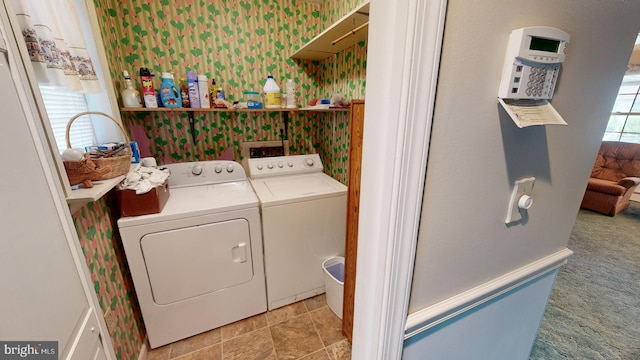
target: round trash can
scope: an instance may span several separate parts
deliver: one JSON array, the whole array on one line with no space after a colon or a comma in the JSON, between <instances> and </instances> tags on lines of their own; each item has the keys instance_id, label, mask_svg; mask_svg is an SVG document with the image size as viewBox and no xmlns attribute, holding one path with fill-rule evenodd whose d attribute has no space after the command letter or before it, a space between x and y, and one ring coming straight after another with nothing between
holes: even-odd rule
<instances>
[{"instance_id":1,"label":"round trash can","mask_svg":"<svg viewBox=\"0 0 640 360\"><path fill-rule=\"evenodd\" d=\"M325 260L322 264L324 273L326 293L326 300L328 305L335 315L342 319L343 303L344 277L344 257L333 257Z\"/></svg>"}]
</instances>

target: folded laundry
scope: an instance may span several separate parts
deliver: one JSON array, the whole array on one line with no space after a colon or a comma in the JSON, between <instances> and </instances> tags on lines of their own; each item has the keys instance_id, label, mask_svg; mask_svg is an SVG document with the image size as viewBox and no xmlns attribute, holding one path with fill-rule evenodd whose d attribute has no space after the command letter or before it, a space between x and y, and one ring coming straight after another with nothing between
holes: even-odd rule
<instances>
[{"instance_id":1,"label":"folded laundry","mask_svg":"<svg viewBox=\"0 0 640 360\"><path fill-rule=\"evenodd\" d=\"M119 189L127 189L134 190L138 195L147 193L153 188L163 184L168 178L171 172L167 169L162 170L152 167L146 167L139 164L129 172L124 180L118 186Z\"/></svg>"}]
</instances>

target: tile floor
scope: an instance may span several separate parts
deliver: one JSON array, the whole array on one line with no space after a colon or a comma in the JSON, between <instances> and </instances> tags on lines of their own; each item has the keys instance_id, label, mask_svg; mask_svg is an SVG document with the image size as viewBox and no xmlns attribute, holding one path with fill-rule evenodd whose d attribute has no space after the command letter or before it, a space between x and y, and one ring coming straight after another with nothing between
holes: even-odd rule
<instances>
[{"instance_id":1,"label":"tile floor","mask_svg":"<svg viewBox=\"0 0 640 360\"><path fill-rule=\"evenodd\" d=\"M342 360L351 358L351 345L341 332L341 321L326 304L326 298L324 294L242 320L150 351L146 360L250 360L254 359L277 360Z\"/></svg>"}]
</instances>

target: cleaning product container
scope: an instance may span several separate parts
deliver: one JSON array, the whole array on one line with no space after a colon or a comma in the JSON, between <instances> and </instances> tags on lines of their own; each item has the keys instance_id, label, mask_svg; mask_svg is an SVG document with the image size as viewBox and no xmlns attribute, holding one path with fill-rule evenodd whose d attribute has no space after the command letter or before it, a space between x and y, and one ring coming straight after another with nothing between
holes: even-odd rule
<instances>
[{"instance_id":1,"label":"cleaning product container","mask_svg":"<svg viewBox=\"0 0 640 360\"><path fill-rule=\"evenodd\" d=\"M296 88L295 83L292 79L288 79L286 85L286 108L297 108L296 99Z\"/></svg>"},{"instance_id":2,"label":"cleaning product container","mask_svg":"<svg viewBox=\"0 0 640 360\"><path fill-rule=\"evenodd\" d=\"M180 90L178 86L174 83L172 74L168 72L163 72L161 78L162 76L162 81L160 87L160 98L163 106L167 108L178 108L182 107L182 99Z\"/></svg>"},{"instance_id":3,"label":"cleaning product container","mask_svg":"<svg viewBox=\"0 0 640 360\"><path fill-rule=\"evenodd\" d=\"M200 97L198 78L198 74L192 71L187 71L187 78L186 76L188 93L191 108L201 108Z\"/></svg>"},{"instance_id":4,"label":"cleaning product container","mask_svg":"<svg viewBox=\"0 0 640 360\"><path fill-rule=\"evenodd\" d=\"M142 86L142 90L145 107L150 108L157 108L158 106L153 80L153 78L149 70L145 67L141 67L139 73Z\"/></svg>"},{"instance_id":5,"label":"cleaning product container","mask_svg":"<svg viewBox=\"0 0 640 360\"><path fill-rule=\"evenodd\" d=\"M206 75L197 75L200 103L200 108L211 108L211 102L208 85L208 79Z\"/></svg>"},{"instance_id":6,"label":"cleaning product container","mask_svg":"<svg viewBox=\"0 0 640 360\"><path fill-rule=\"evenodd\" d=\"M260 96L258 92L249 91L245 91L244 94L244 98L247 103L247 107L250 109L260 109L264 106L260 100Z\"/></svg>"},{"instance_id":7,"label":"cleaning product container","mask_svg":"<svg viewBox=\"0 0 640 360\"><path fill-rule=\"evenodd\" d=\"M265 96L265 108L281 108L281 96L280 89L274 79L272 75L269 75L263 89Z\"/></svg>"},{"instance_id":8,"label":"cleaning product container","mask_svg":"<svg viewBox=\"0 0 640 360\"><path fill-rule=\"evenodd\" d=\"M185 109L190 107L190 103L188 85L187 81L185 77L181 77L179 87L182 101L182 105Z\"/></svg>"},{"instance_id":9,"label":"cleaning product container","mask_svg":"<svg viewBox=\"0 0 640 360\"><path fill-rule=\"evenodd\" d=\"M335 315L342 319L343 308L344 274L344 257L333 257L325 260L322 264L324 273L326 293L326 300L328 305Z\"/></svg>"},{"instance_id":10,"label":"cleaning product container","mask_svg":"<svg viewBox=\"0 0 640 360\"><path fill-rule=\"evenodd\" d=\"M131 108L137 108L142 107L141 97L137 89L133 85L132 81L127 70L123 71L125 89L122 90L121 94L124 107Z\"/></svg>"}]
</instances>

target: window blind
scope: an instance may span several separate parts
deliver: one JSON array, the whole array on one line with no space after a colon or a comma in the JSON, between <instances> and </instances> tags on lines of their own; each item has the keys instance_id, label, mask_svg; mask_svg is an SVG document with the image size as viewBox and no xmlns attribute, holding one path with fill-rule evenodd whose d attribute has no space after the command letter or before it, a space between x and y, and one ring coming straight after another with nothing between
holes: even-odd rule
<instances>
[{"instance_id":1,"label":"window blind","mask_svg":"<svg viewBox=\"0 0 640 360\"><path fill-rule=\"evenodd\" d=\"M85 97L81 92L53 86L39 85L49 119L55 138L58 149L61 153L67 148L65 137L66 128L67 124L72 117L77 114L84 111L89 111ZM73 148L82 148L96 143L96 136L90 116L84 116L75 120L70 128L69 139Z\"/></svg>"}]
</instances>

